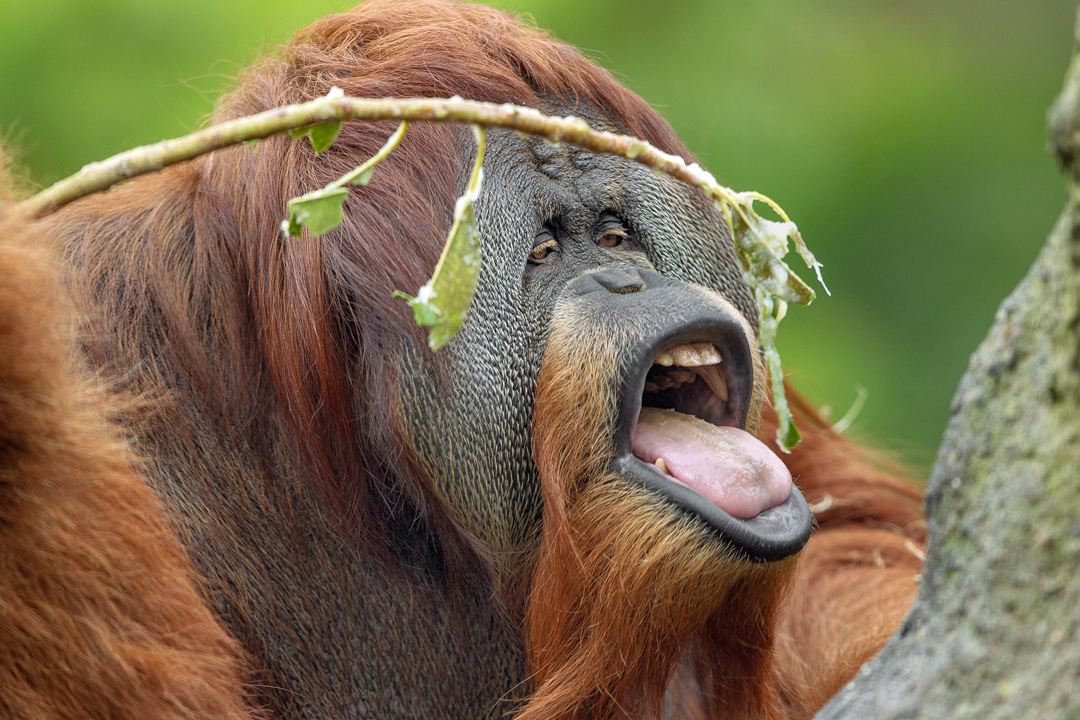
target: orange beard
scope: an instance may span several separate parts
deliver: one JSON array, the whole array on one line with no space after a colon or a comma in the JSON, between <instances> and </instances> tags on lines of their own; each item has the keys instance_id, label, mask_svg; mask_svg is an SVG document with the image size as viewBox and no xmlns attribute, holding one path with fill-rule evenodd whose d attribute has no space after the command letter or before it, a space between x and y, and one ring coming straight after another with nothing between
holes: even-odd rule
<instances>
[{"instance_id":1,"label":"orange beard","mask_svg":"<svg viewBox=\"0 0 1080 720\"><path fill-rule=\"evenodd\" d=\"M703 521L610 472L615 432L618 333L584 332L571 312L552 336L538 382L533 430L534 453L540 472L545 504L543 531L525 614L528 650L536 690L518 720L648 717L775 718L781 713L772 673L773 639L777 609L795 567L793 558L777 563L751 563L738 558Z\"/></svg>"}]
</instances>

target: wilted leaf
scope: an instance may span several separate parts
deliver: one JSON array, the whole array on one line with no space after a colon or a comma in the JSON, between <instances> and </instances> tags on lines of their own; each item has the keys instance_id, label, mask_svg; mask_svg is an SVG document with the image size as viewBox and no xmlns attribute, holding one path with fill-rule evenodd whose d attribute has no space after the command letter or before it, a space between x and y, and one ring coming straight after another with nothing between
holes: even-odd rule
<instances>
[{"instance_id":1,"label":"wilted leaf","mask_svg":"<svg viewBox=\"0 0 1080 720\"><path fill-rule=\"evenodd\" d=\"M331 146L338 136L342 128L342 121L331 120L294 129L287 131L291 137L298 138L308 136L315 152L319 153Z\"/></svg>"},{"instance_id":2,"label":"wilted leaf","mask_svg":"<svg viewBox=\"0 0 1080 720\"><path fill-rule=\"evenodd\" d=\"M479 195L483 176L482 165L485 143L485 133L482 128L471 126L477 138L477 154L466 192L457 200L453 224L439 261L429 282L422 287L415 298L395 290L394 296L406 300L412 308L418 324L430 327L428 343L432 351L437 351L453 338L461 328L473 300L478 282L482 258L479 233L475 221L475 202Z\"/></svg>"},{"instance_id":3,"label":"wilted leaf","mask_svg":"<svg viewBox=\"0 0 1080 720\"><path fill-rule=\"evenodd\" d=\"M406 300L412 307L417 324L431 328L428 340L429 347L434 351L438 350L453 338L462 326L476 291L481 263L481 253L479 235L476 225L472 198L467 195L459 199L454 223L438 264L429 282L422 287L415 298L399 291L394 292L394 297Z\"/></svg>"},{"instance_id":4,"label":"wilted leaf","mask_svg":"<svg viewBox=\"0 0 1080 720\"><path fill-rule=\"evenodd\" d=\"M764 348L765 359L769 369L773 395L773 404L777 414L779 422L776 437L777 445L782 452L789 453L801 440L801 435L795 425L786 399L786 395L783 384L783 374L780 357L771 340Z\"/></svg>"},{"instance_id":5,"label":"wilted leaf","mask_svg":"<svg viewBox=\"0 0 1080 720\"><path fill-rule=\"evenodd\" d=\"M759 218L751 207L744 206L742 214L735 212L731 213L735 248L744 272L744 277L752 288L760 286L768 293L791 303L807 305L814 299L815 293L799 276L792 272L782 258L787 251L787 234L797 232L793 223L777 223Z\"/></svg>"},{"instance_id":6,"label":"wilted leaf","mask_svg":"<svg viewBox=\"0 0 1080 720\"><path fill-rule=\"evenodd\" d=\"M323 188L292 199L288 203L288 219L281 225L287 234L300 237L300 225L306 226L312 235L319 236L340 225L343 220L342 206L349 193L347 188Z\"/></svg>"}]
</instances>

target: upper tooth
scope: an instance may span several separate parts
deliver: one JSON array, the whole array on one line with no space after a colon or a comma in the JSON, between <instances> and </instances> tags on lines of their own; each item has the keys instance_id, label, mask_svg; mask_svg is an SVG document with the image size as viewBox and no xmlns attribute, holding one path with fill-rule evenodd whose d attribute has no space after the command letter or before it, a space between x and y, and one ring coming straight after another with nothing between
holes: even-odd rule
<instances>
[{"instance_id":1,"label":"upper tooth","mask_svg":"<svg viewBox=\"0 0 1080 720\"><path fill-rule=\"evenodd\" d=\"M703 365L719 364L721 361L721 357L716 347L709 343L696 343L695 345L698 350Z\"/></svg>"},{"instance_id":2,"label":"upper tooth","mask_svg":"<svg viewBox=\"0 0 1080 720\"><path fill-rule=\"evenodd\" d=\"M717 365L707 365L693 369L708 385L713 392L723 401L727 401L729 396L727 385L720 373Z\"/></svg>"},{"instance_id":3,"label":"upper tooth","mask_svg":"<svg viewBox=\"0 0 1080 720\"><path fill-rule=\"evenodd\" d=\"M677 365L687 367L693 367L701 364L697 350L691 345L684 345L674 348L671 352Z\"/></svg>"},{"instance_id":4,"label":"upper tooth","mask_svg":"<svg viewBox=\"0 0 1080 720\"><path fill-rule=\"evenodd\" d=\"M655 363L668 368L673 365L684 367L694 367L717 364L722 361L719 351L710 343L692 343L681 345L663 353L656 359Z\"/></svg>"}]
</instances>

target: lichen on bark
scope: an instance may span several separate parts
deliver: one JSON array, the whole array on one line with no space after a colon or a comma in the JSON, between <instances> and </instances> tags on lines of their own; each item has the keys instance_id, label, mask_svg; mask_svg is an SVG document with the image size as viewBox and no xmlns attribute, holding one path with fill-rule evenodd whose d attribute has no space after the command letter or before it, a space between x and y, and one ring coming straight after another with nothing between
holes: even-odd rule
<instances>
[{"instance_id":1,"label":"lichen on bark","mask_svg":"<svg viewBox=\"0 0 1080 720\"><path fill-rule=\"evenodd\" d=\"M929 482L926 505L931 540L917 600L896 636L817 717L828 720L906 718L1080 718L1080 58L1072 62L1063 92L1050 110L1050 139L1070 185L1065 209L1033 267L999 309L989 334L973 356L953 401L950 420Z\"/></svg>"}]
</instances>

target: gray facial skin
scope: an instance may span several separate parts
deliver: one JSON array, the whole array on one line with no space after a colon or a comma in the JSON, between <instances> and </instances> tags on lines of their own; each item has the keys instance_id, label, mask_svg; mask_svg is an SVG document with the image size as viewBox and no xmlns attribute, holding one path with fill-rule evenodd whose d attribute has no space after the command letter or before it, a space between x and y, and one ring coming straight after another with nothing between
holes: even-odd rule
<instances>
[{"instance_id":1,"label":"gray facial skin","mask_svg":"<svg viewBox=\"0 0 1080 720\"><path fill-rule=\"evenodd\" d=\"M542 511L538 474L530 452L530 428L534 393L553 313L567 285L579 276L605 268L637 268L653 270L670 279L716 291L754 325L753 301L739 273L729 230L713 207L686 185L623 158L596 155L572 147L519 137L507 131L490 131L484 165L484 183L476 211L485 255L475 300L460 335L444 349L448 370L444 383L437 380L419 352L410 352L407 360L413 380L404 404L416 414L411 418L416 448L439 493L459 522L493 551L495 557L519 550L539 525ZM547 108L548 113L575 114L602 129L620 130L590 111ZM616 227L627 235L618 248L598 246L597 235ZM558 247L540 263L529 260L534 246L554 240ZM463 131L463 145L472 137Z\"/></svg>"}]
</instances>

